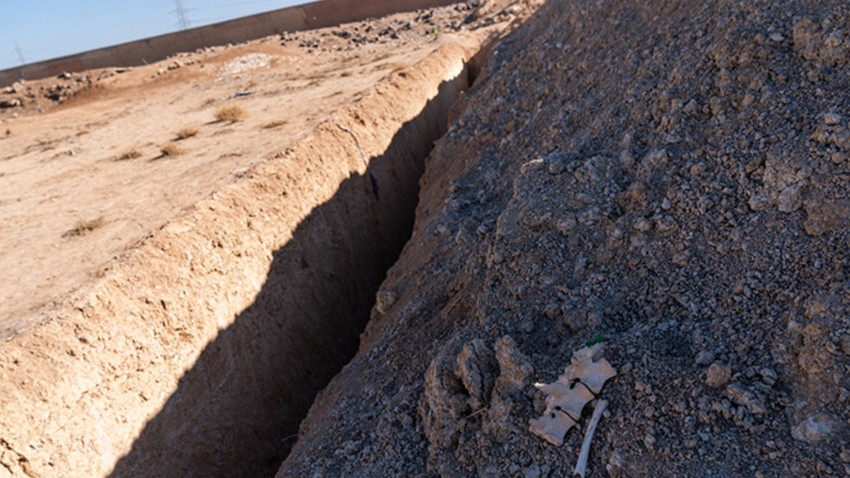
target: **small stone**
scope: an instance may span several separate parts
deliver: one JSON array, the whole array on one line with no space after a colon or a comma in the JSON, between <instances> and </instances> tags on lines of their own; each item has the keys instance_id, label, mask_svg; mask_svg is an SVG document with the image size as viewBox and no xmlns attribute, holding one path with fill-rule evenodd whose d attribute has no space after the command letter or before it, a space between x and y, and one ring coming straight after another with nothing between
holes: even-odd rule
<instances>
[{"instance_id":1,"label":"small stone","mask_svg":"<svg viewBox=\"0 0 850 478\"><path fill-rule=\"evenodd\" d=\"M541 472L539 466L536 464L534 464L524 470L524 477L527 478L538 478L541 476Z\"/></svg>"},{"instance_id":2,"label":"small stone","mask_svg":"<svg viewBox=\"0 0 850 478\"><path fill-rule=\"evenodd\" d=\"M756 212L761 211L768 208L772 203L771 199L767 196L762 194L754 194L749 200L748 204L751 209Z\"/></svg>"},{"instance_id":3,"label":"small stone","mask_svg":"<svg viewBox=\"0 0 850 478\"><path fill-rule=\"evenodd\" d=\"M5 99L1 101L0 102L0 108L10 108L17 107L21 106L22 103L20 99L16 98L11 98L13 99Z\"/></svg>"},{"instance_id":4,"label":"small stone","mask_svg":"<svg viewBox=\"0 0 850 478\"><path fill-rule=\"evenodd\" d=\"M836 427L835 422L831 416L824 413L811 416L796 426L792 428L792 436L798 440L813 443L821 441L827 438L832 434Z\"/></svg>"},{"instance_id":5,"label":"small stone","mask_svg":"<svg viewBox=\"0 0 850 478\"><path fill-rule=\"evenodd\" d=\"M556 223L556 228L561 235L568 236L577 226L577 219L575 214L570 214L560 218Z\"/></svg>"},{"instance_id":6,"label":"small stone","mask_svg":"<svg viewBox=\"0 0 850 478\"><path fill-rule=\"evenodd\" d=\"M715 354L710 351L700 351L697 355L694 362L698 365L708 365L715 361Z\"/></svg>"},{"instance_id":7,"label":"small stone","mask_svg":"<svg viewBox=\"0 0 850 478\"><path fill-rule=\"evenodd\" d=\"M762 378L763 382L771 386L775 384L777 379L777 373L771 369L765 368L759 372Z\"/></svg>"},{"instance_id":8,"label":"small stone","mask_svg":"<svg viewBox=\"0 0 850 478\"><path fill-rule=\"evenodd\" d=\"M718 388L722 387L728 383L731 377L731 369L726 365L722 365L716 362L711 364L712 365L708 368L705 384L711 388Z\"/></svg>"},{"instance_id":9,"label":"small stone","mask_svg":"<svg viewBox=\"0 0 850 478\"><path fill-rule=\"evenodd\" d=\"M840 342L840 347L843 352L848 355L850 355L850 334L845 334L841 337Z\"/></svg>"},{"instance_id":10,"label":"small stone","mask_svg":"<svg viewBox=\"0 0 850 478\"><path fill-rule=\"evenodd\" d=\"M646 232L650 230L652 226L651 222L645 218L641 218L636 222L634 226L635 230L639 231L640 232Z\"/></svg>"},{"instance_id":11,"label":"small stone","mask_svg":"<svg viewBox=\"0 0 850 478\"><path fill-rule=\"evenodd\" d=\"M375 308L377 312L383 315L394 305L397 300L396 294L391 291L384 290L378 292L376 299L376 303Z\"/></svg>"},{"instance_id":12,"label":"small stone","mask_svg":"<svg viewBox=\"0 0 850 478\"><path fill-rule=\"evenodd\" d=\"M780 212L789 213L798 210L802 204L801 200L800 187L790 187L783 190L778 197L778 208Z\"/></svg>"},{"instance_id":13,"label":"small stone","mask_svg":"<svg viewBox=\"0 0 850 478\"><path fill-rule=\"evenodd\" d=\"M778 32L774 32L769 35L769 39L774 42L780 42L784 41L785 37L780 33Z\"/></svg>"},{"instance_id":14,"label":"small stone","mask_svg":"<svg viewBox=\"0 0 850 478\"><path fill-rule=\"evenodd\" d=\"M726 394L735 404L744 406L751 412L757 414L762 414L766 412L763 404L755 396L752 392L746 390L739 384L735 383L727 387Z\"/></svg>"},{"instance_id":15,"label":"small stone","mask_svg":"<svg viewBox=\"0 0 850 478\"><path fill-rule=\"evenodd\" d=\"M647 433L644 438L644 443L645 445L648 449L652 449L655 443L656 443L656 439L651 433Z\"/></svg>"},{"instance_id":16,"label":"small stone","mask_svg":"<svg viewBox=\"0 0 850 478\"><path fill-rule=\"evenodd\" d=\"M556 303L550 303L545 307L544 312L548 318L553 319L557 318L561 313L561 307Z\"/></svg>"},{"instance_id":17,"label":"small stone","mask_svg":"<svg viewBox=\"0 0 850 478\"><path fill-rule=\"evenodd\" d=\"M842 118L839 114L832 112L828 112L823 114L822 119L826 125L837 125L841 123Z\"/></svg>"}]
</instances>

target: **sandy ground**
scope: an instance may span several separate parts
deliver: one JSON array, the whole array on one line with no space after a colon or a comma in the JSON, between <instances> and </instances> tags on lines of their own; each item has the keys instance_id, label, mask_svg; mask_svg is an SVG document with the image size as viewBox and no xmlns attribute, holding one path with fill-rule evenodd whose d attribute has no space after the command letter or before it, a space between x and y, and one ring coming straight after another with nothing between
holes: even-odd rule
<instances>
[{"instance_id":1,"label":"sandy ground","mask_svg":"<svg viewBox=\"0 0 850 478\"><path fill-rule=\"evenodd\" d=\"M417 12L311 32L270 37L240 45L210 48L119 73L92 72L86 77L107 76L84 87L58 105L38 96L21 107L0 110L0 271L0 327L6 336L46 317L50 310L66 305L74 292L99 277L117 260L132 253L134 245L184 209L239 178L249 167L277 156L341 106L358 101L364 92L392 72L418 61L444 43L461 41L466 32L462 21L469 9L449 7L425 12ZM51 78L17 85L19 89L41 92L82 78L77 74L69 78ZM235 106L245 113L240 121L217 121L216 111ZM176 148L177 154L162 155L166 144ZM193 135L179 140L179 131L184 130Z\"/></svg>"}]
</instances>

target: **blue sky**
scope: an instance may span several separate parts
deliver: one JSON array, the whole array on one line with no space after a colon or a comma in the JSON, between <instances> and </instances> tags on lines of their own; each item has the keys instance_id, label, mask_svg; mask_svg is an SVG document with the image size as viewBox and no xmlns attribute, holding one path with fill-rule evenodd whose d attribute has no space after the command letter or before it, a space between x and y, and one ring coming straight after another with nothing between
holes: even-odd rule
<instances>
[{"instance_id":1,"label":"blue sky","mask_svg":"<svg viewBox=\"0 0 850 478\"><path fill-rule=\"evenodd\" d=\"M8 0L3 2L0 18L0 70L21 65L21 55L27 63L44 60L179 30L180 26L177 11L178 0L123 1L105 0ZM180 0L190 27L203 25L309 2L309 0Z\"/></svg>"}]
</instances>

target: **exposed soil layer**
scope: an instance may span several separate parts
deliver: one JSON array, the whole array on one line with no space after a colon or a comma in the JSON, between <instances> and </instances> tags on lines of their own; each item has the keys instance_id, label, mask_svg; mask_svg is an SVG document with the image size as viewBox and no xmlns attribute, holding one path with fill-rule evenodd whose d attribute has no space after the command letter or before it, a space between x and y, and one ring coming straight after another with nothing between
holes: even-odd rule
<instances>
[{"instance_id":1,"label":"exposed soil layer","mask_svg":"<svg viewBox=\"0 0 850 478\"><path fill-rule=\"evenodd\" d=\"M317 398L278 476L571 476L591 407L559 448L528 432L529 420L544 412L544 396L531 382L551 382L561 374L572 352L600 334L605 340L605 356L619 370L600 395L610 402L590 448L590 476L840 476L850 473L850 287L848 283L850 216L850 97L850 40L843 28L850 22L850 9L845 2L621 1L549 1L531 20L501 43L482 80L466 95L447 134L427 160L413 236L382 286L357 355Z\"/></svg>"},{"instance_id":2,"label":"exposed soil layer","mask_svg":"<svg viewBox=\"0 0 850 478\"><path fill-rule=\"evenodd\" d=\"M94 97L71 99L49 113L4 120L12 133L2 141L13 147L3 166L17 170L1 176L15 187L3 190L21 200L2 203L4 226L29 215L27 231L2 237L16 243L16 256L2 256L26 288L43 279L38 270L52 264L54 275L78 274L63 283L76 289L32 286L33 297L46 290L59 299L46 305L30 296L13 305L22 307L2 319L3 339L0 343L0 476L253 476L274 474L293 442L300 421L316 394L354 353L380 283L410 234L424 158L446 128L448 111L473 76L468 65L490 40L501 35L523 8L479 12L471 3L301 34L298 44L277 37L234 47L190 54L158 65L126 72ZM39 202L46 193L30 183L54 190L53 202L94 220L72 223ZM214 107L239 105L247 115L215 121ZM173 153L137 139L162 134L183 154ZM26 147L36 137L56 134L55 151L45 146ZM374 31L375 41L355 41L337 32ZM140 144L141 157L119 157L121 144ZM135 222L142 236L128 243L121 223ZM26 253L52 247L56 256L44 263ZM287 65L316 75L306 79L287 71ZM62 257L62 252L92 257L81 263ZM141 192L151 201L127 209ZM13 284L0 291L21 298ZM195 126L196 133L183 135L180 126ZM57 245L38 247L45 235ZM387 28L399 28L399 35L379 34ZM101 260L117 250L121 253L104 265Z\"/></svg>"}]
</instances>

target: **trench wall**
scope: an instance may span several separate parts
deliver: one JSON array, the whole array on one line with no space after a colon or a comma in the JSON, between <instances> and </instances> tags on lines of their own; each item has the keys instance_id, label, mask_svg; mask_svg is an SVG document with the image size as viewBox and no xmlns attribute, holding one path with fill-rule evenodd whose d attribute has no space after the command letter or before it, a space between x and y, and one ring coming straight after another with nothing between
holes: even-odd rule
<instances>
[{"instance_id":1,"label":"trench wall","mask_svg":"<svg viewBox=\"0 0 850 478\"><path fill-rule=\"evenodd\" d=\"M404 244L411 229L424 158L445 129L448 110L468 83L467 62L477 46L446 44L420 63L394 74L360 102L340 112L278 158L256 165L243 180L219 192L152 234L129 258L119 263L68 311L0 344L0 477L157 476L271 476L280 464L314 396L354 354L378 286Z\"/></svg>"},{"instance_id":2,"label":"trench wall","mask_svg":"<svg viewBox=\"0 0 850 478\"><path fill-rule=\"evenodd\" d=\"M161 60L176 53L217 45L242 42L276 34L327 27L402 12L448 5L458 0L323 0L316 2L277 10L210 25L93 50L77 54L25 65L0 71L0 86L7 86L20 79L38 79L66 72L74 72L98 68L135 66Z\"/></svg>"}]
</instances>

